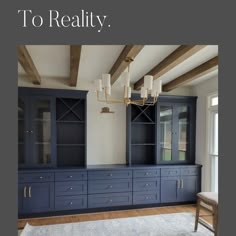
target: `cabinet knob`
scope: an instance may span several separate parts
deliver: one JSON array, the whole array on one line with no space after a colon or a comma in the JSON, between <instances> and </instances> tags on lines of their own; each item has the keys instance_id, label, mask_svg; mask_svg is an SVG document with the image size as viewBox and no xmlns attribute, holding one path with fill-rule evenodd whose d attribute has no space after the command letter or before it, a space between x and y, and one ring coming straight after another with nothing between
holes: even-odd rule
<instances>
[{"instance_id":1,"label":"cabinet knob","mask_svg":"<svg viewBox=\"0 0 236 236\"><path fill-rule=\"evenodd\" d=\"M72 203L74 202L70 202L70 205L74 204Z\"/></svg>"},{"instance_id":2,"label":"cabinet knob","mask_svg":"<svg viewBox=\"0 0 236 236\"><path fill-rule=\"evenodd\" d=\"M146 196L145 199L148 200L150 198Z\"/></svg>"},{"instance_id":3,"label":"cabinet knob","mask_svg":"<svg viewBox=\"0 0 236 236\"><path fill-rule=\"evenodd\" d=\"M109 188L112 188L112 185L110 185Z\"/></svg>"},{"instance_id":4,"label":"cabinet knob","mask_svg":"<svg viewBox=\"0 0 236 236\"><path fill-rule=\"evenodd\" d=\"M145 184L145 186L149 186L149 184Z\"/></svg>"},{"instance_id":5,"label":"cabinet knob","mask_svg":"<svg viewBox=\"0 0 236 236\"><path fill-rule=\"evenodd\" d=\"M114 200L110 199L109 202L112 202Z\"/></svg>"},{"instance_id":6,"label":"cabinet knob","mask_svg":"<svg viewBox=\"0 0 236 236\"><path fill-rule=\"evenodd\" d=\"M43 179L43 176L38 177L41 179Z\"/></svg>"},{"instance_id":7,"label":"cabinet knob","mask_svg":"<svg viewBox=\"0 0 236 236\"><path fill-rule=\"evenodd\" d=\"M109 176L112 176L112 173L110 173Z\"/></svg>"},{"instance_id":8,"label":"cabinet knob","mask_svg":"<svg viewBox=\"0 0 236 236\"><path fill-rule=\"evenodd\" d=\"M72 186L71 188L70 186L70 190L73 190Z\"/></svg>"},{"instance_id":9,"label":"cabinet knob","mask_svg":"<svg viewBox=\"0 0 236 236\"><path fill-rule=\"evenodd\" d=\"M149 175L149 172L146 172L145 175Z\"/></svg>"}]
</instances>

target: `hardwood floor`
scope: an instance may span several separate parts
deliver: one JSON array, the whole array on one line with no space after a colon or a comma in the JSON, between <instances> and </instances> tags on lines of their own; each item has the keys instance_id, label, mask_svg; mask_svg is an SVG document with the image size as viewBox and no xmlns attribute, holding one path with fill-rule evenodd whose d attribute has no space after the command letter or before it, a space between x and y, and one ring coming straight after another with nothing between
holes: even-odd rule
<instances>
[{"instance_id":1,"label":"hardwood floor","mask_svg":"<svg viewBox=\"0 0 236 236\"><path fill-rule=\"evenodd\" d=\"M105 212L95 213L90 213L75 215L71 215L51 217L40 218L24 219L19 219L18 222L18 229L22 229L25 225L27 222L32 225L36 226L43 225L55 224L66 223L78 222L87 221L99 220L108 219L120 218L131 217L143 216L152 215L167 214L171 213L190 212L194 214L195 214L195 209L196 211L195 205L182 205L180 206L161 207L153 208L148 208L128 210L116 211ZM208 216L204 217L204 218L207 222L211 224L212 222L212 217ZM201 214L209 214L209 210L201 210Z\"/></svg>"}]
</instances>

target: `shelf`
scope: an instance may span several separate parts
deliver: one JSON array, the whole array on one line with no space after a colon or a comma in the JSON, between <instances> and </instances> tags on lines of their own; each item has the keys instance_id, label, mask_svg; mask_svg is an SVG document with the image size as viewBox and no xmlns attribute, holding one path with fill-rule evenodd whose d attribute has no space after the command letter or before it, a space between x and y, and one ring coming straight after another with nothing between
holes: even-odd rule
<instances>
[{"instance_id":1,"label":"shelf","mask_svg":"<svg viewBox=\"0 0 236 236\"><path fill-rule=\"evenodd\" d=\"M50 142L36 142L33 144L38 145L50 145L52 143Z\"/></svg>"},{"instance_id":2,"label":"shelf","mask_svg":"<svg viewBox=\"0 0 236 236\"><path fill-rule=\"evenodd\" d=\"M132 125L135 125L133 124L138 125L154 125L157 123L153 122L131 122Z\"/></svg>"},{"instance_id":3,"label":"shelf","mask_svg":"<svg viewBox=\"0 0 236 236\"><path fill-rule=\"evenodd\" d=\"M136 146L149 146L147 145L151 146L154 146L156 144L152 143L140 143L136 144L132 143L131 145Z\"/></svg>"},{"instance_id":4,"label":"shelf","mask_svg":"<svg viewBox=\"0 0 236 236\"><path fill-rule=\"evenodd\" d=\"M34 121L45 122L50 122L52 120L50 119L43 119L35 118Z\"/></svg>"},{"instance_id":5,"label":"shelf","mask_svg":"<svg viewBox=\"0 0 236 236\"><path fill-rule=\"evenodd\" d=\"M79 123L83 124L86 122L84 121L72 121L60 120L55 121L58 123Z\"/></svg>"},{"instance_id":6,"label":"shelf","mask_svg":"<svg viewBox=\"0 0 236 236\"><path fill-rule=\"evenodd\" d=\"M85 146L85 144L57 144L57 146L69 146L67 147L72 146Z\"/></svg>"}]
</instances>

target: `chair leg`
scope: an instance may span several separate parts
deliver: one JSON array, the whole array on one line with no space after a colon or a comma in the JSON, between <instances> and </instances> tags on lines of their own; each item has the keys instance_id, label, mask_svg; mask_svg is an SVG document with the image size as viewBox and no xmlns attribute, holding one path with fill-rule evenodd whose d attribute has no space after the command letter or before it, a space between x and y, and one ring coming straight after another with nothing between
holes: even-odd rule
<instances>
[{"instance_id":1,"label":"chair leg","mask_svg":"<svg viewBox=\"0 0 236 236\"><path fill-rule=\"evenodd\" d=\"M199 215L200 209L200 200L198 197L197 200L196 213L195 220L195 224L194 231L196 232L198 228Z\"/></svg>"},{"instance_id":2,"label":"chair leg","mask_svg":"<svg viewBox=\"0 0 236 236\"><path fill-rule=\"evenodd\" d=\"M218 208L215 204L215 206L213 206L213 222L214 236L217 236L218 234Z\"/></svg>"}]
</instances>

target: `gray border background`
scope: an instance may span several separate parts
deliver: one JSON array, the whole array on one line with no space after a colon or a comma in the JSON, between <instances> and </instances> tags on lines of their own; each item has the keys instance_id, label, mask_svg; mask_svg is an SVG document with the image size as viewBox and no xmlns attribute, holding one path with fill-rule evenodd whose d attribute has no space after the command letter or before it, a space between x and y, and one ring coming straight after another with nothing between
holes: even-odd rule
<instances>
[{"instance_id":1,"label":"gray border background","mask_svg":"<svg viewBox=\"0 0 236 236\"><path fill-rule=\"evenodd\" d=\"M235 222L234 218L236 193L235 195L235 185L236 162L234 146L236 146L235 131L235 89L233 85L235 74L235 64L234 55L236 51L235 44L236 40L235 33L235 7L228 1L199 0L195 1L184 0L174 1L167 0L163 1L127 1L119 0L115 1L107 0L93 1L89 0L83 1L64 1L62 5L59 1L20 1L7 1L1 9L1 29L5 31L1 33L1 62L2 77L0 81L1 94L0 105L0 131L1 137L0 141L1 160L0 183L1 201L1 235L17 235L17 61L16 44L23 44L218 44L220 63L219 73L220 115L220 136L219 140L220 148L220 203L219 208L220 236L230 236L235 234ZM38 29L30 28L24 29L20 27L16 9L31 9L46 17L48 9L56 9L65 14L77 14L82 8L97 14L108 14L111 27L99 33L93 30L44 28Z\"/></svg>"}]
</instances>

